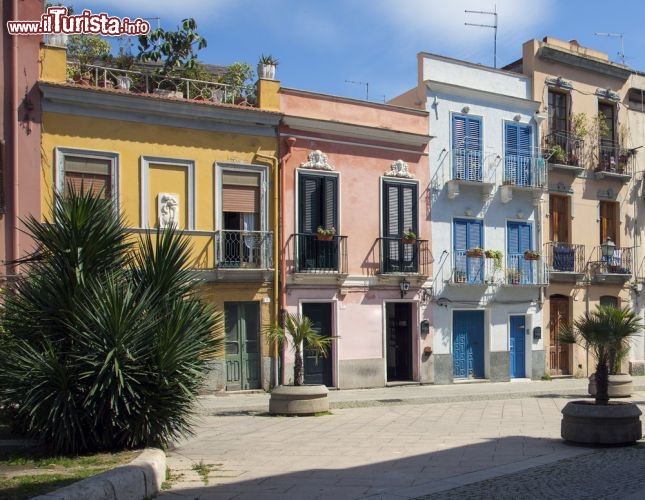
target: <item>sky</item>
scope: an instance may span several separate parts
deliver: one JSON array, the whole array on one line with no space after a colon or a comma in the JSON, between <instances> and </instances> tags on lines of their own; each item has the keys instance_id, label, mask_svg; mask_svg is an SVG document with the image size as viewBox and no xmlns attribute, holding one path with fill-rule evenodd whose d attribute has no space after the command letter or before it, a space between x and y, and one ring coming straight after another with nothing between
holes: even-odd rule
<instances>
[{"instance_id":1,"label":"sky","mask_svg":"<svg viewBox=\"0 0 645 500\"><path fill-rule=\"evenodd\" d=\"M352 98L384 102L414 87L417 79L417 53L428 52L488 66L494 66L494 28L465 25L464 23L494 25L496 16L465 11L497 12L497 68L521 58L521 46L525 41L551 36L565 40L575 39L582 45L607 53L612 61L620 62L621 40L627 65L645 72L645 32L642 28L642 20L645 16L645 2L636 0L413 0L61 0L62 4L73 5L76 14L86 8L95 13L105 12L111 16L148 19L154 29L158 24L166 30L175 30L183 18L194 18L197 22L197 32L207 40L209 46L199 52L199 59L208 64L225 65L235 62L247 62L255 69L260 54L271 54L279 60L276 77L282 86ZM132 53L137 54L137 43L133 40ZM595 33L613 34L622 36L603 36Z\"/></svg>"}]
</instances>

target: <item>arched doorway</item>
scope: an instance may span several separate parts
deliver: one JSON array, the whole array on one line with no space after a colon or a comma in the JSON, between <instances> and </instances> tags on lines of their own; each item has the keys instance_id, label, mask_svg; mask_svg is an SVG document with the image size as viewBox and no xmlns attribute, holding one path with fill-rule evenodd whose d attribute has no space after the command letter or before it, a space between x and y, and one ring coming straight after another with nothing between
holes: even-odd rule
<instances>
[{"instance_id":1,"label":"arched doorway","mask_svg":"<svg viewBox=\"0 0 645 500\"><path fill-rule=\"evenodd\" d=\"M570 345L558 341L558 332L562 326L570 324L570 299L566 296L557 294L549 296L550 310L550 320L549 324L550 330L549 361L549 369L551 375L571 375L570 362Z\"/></svg>"}]
</instances>

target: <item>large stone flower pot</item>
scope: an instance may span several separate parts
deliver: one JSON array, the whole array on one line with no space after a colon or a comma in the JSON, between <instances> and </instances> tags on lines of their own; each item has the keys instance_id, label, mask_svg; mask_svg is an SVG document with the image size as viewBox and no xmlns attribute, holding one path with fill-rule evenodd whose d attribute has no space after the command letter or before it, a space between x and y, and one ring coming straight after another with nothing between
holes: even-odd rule
<instances>
[{"instance_id":1,"label":"large stone flower pot","mask_svg":"<svg viewBox=\"0 0 645 500\"><path fill-rule=\"evenodd\" d=\"M642 438L642 428L640 419L641 411L635 403L611 402L607 405L598 405L590 401L573 401L566 404L562 411L563 416L561 424L561 437L568 441L584 444L620 444L624 445L633 443Z\"/></svg>"},{"instance_id":2,"label":"large stone flower pot","mask_svg":"<svg viewBox=\"0 0 645 500\"><path fill-rule=\"evenodd\" d=\"M608 394L609 398L619 398L631 396L633 387L633 380L631 374L615 374L613 375L609 375ZM595 373L589 377L588 391L591 396L596 396L596 386Z\"/></svg>"},{"instance_id":3,"label":"large stone flower pot","mask_svg":"<svg viewBox=\"0 0 645 500\"><path fill-rule=\"evenodd\" d=\"M323 385L304 385L302 386L279 386L273 389L271 393L269 405L269 412L272 414L289 415L312 415L318 413L329 411L328 388Z\"/></svg>"}]
</instances>

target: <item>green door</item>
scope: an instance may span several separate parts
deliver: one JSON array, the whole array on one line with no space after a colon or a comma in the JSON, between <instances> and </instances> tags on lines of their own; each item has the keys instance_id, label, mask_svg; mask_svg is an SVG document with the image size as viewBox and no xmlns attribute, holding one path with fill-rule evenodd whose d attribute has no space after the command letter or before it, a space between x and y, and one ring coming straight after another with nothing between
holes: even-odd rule
<instances>
[{"instance_id":1,"label":"green door","mask_svg":"<svg viewBox=\"0 0 645 500\"><path fill-rule=\"evenodd\" d=\"M226 390L230 391L260 388L260 383L259 322L259 302L225 302L224 307L226 338Z\"/></svg>"}]
</instances>

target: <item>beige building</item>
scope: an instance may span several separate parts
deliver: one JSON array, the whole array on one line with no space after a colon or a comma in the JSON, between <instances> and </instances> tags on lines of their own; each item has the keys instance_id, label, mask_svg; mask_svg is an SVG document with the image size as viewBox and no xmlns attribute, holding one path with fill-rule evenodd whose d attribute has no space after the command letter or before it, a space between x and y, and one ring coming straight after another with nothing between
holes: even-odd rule
<instances>
[{"instance_id":1,"label":"beige building","mask_svg":"<svg viewBox=\"0 0 645 500\"><path fill-rule=\"evenodd\" d=\"M523 45L523 58L505 68L533 77L533 99L542 103L535 119L542 122L542 152L548 164L548 189L542 200L543 255L550 279L543 298L543 317L547 373L553 376L565 375L586 376L595 368L590 354L581 348L558 343L557 332L559 327L592 310L599 304L630 305L638 297L635 281L640 265L637 233L636 210L643 203L634 204L640 193L639 155L643 134L642 118L635 119L630 100L633 75L628 67L609 61L608 55L581 46L574 40L567 42L547 37L542 40L530 40ZM632 362L643 358L642 342L636 342L629 357Z\"/></svg>"}]
</instances>

